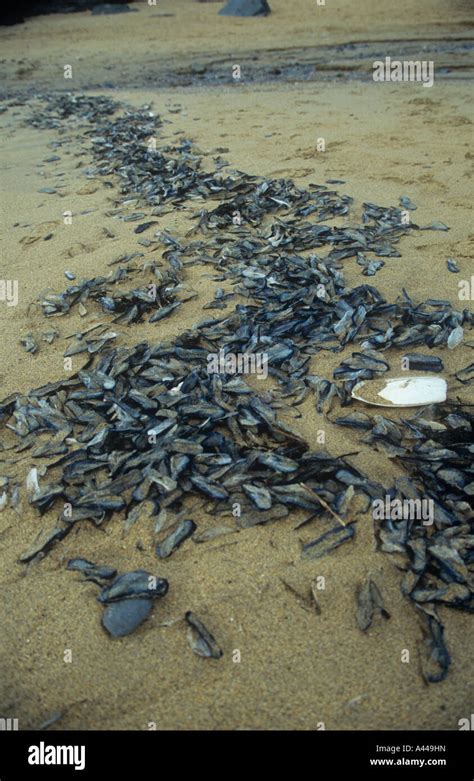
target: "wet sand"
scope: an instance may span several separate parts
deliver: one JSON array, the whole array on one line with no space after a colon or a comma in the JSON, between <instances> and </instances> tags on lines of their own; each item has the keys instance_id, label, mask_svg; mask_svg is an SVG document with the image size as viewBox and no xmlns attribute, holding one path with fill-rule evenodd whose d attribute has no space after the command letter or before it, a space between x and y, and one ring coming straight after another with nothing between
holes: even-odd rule
<instances>
[{"instance_id":1,"label":"wet sand","mask_svg":"<svg viewBox=\"0 0 474 781\"><path fill-rule=\"evenodd\" d=\"M453 662L447 680L427 687L420 674L417 645L421 635L415 609L399 592L400 574L386 554L376 552L370 516L359 516L355 541L318 562L300 562L301 543L319 535L320 520L294 531L304 513L198 545L189 540L169 561L157 562L151 529L136 526L124 539L120 514L100 529L82 523L42 561L27 568L17 560L49 517L40 518L24 499L21 515L7 508L0 516L2 605L0 649L3 661L0 714L20 719L20 729L35 728L56 713L62 716L50 729L148 729L151 722L159 729L314 729L323 723L326 729L457 729L459 719L471 713L474 703L474 665L467 638L473 635L470 616L440 607ZM473 275L469 168L472 162L472 83L465 70L426 89L419 84L377 85L365 78L296 83L202 85L165 89L125 89L114 66L111 78L122 89L99 92L139 106L153 101L153 109L168 120L158 141L169 142L177 131L192 139L211 164L217 147L232 167L266 177L292 177L299 186L332 178L346 180L337 189L354 197L351 219L357 221L363 201L397 206L400 195L408 195L419 206L413 216L420 225L441 219L450 231L413 233L399 243L402 258L390 258L374 278L365 278L354 260L343 262L348 284L372 283L391 301L405 287L414 299L444 298L460 309L457 282ZM107 264L123 253L141 250L133 226L109 214L122 199L99 178L89 181L81 170L92 162L70 130L64 133L21 127L29 108L21 106L3 113L1 278L19 280L20 299L17 308L0 305L2 398L15 390L22 392L63 377L64 337L104 317L92 304L88 315L47 319L31 303L46 289L63 290L66 268L85 278L111 271ZM22 27L0 32L7 61L5 87L37 91L65 87L54 74L57 64L82 56L76 90L102 83L104 67L117 59L118 40L134 31L139 55L128 49L123 58L135 77L146 59L142 40L146 35L157 51L148 66L159 70L165 59L222 53L231 40L235 51L252 51L245 20L215 21L216 4L161 3L155 12L176 14L159 20L160 34L151 31L143 11L114 18L80 15L31 19ZM426 2L410 14L387 19L388 4L363 3L371 34L348 2L330 11L322 24L303 12L289 16L284 2L273 2L275 16L257 21L260 50L318 43L421 37L418 14L427 37L455 37L465 33L466 5ZM170 579L170 595L154 606L151 618L130 637L112 641L100 627L101 608L95 599L97 589L64 568L73 555L111 564L120 570L147 569ZM316 449L318 431L325 430L327 448L333 455L357 451L351 462L387 486L399 472L391 460L359 443L359 437L317 414L310 397L290 424ZM168 319L154 325L118 326L122 344L169 339L200 319L218 284L210 280L204 266L186 270L186 281L199 295ZM390 617L363 634L355 623L355 589L369 573L379 582ZM218 662L192 655L183 621L162 625L182 616L192 609L216 636L225 654ZM192 226L193 203L186 210L158 216L158 228L182 235ZM324 575L327 587L319 595L320 615L307 610L283 580L304 597L315 577ZM448 375L472 360L469 346L441 352ZM327 353L312 360L313 371L327 377L344 356ZM31 331L38 339L41 351L33 357L19 346L19 339ZM194 516L200 530L214 526L216 520L200 508ZM25 47L32 71L18 75L19 45ZM40 336L54 326L62 337L49 346ZM59 196L38 193L40 187L64 185ZM448 273L446 258L456 258L461 274ZM33 464L27 455L17 473L23 477ZM63 225L62 212L73 211L73 225ZM390 351L391 372L396 375L396 351ZM326 152L317 152L317 138L326 139ZM410 650L410 663L401 662L402 650ZM66 649L72 650L72 663L63 662ZM104 227L115 233L116 239L105 238ZM60 139L64 146L53 150L49 144ZM53 153L61 161L43 163ZM238 648L242 661L232 661Z\"/></svg>"},{"instance_id":2,"label":"wet sand","mask_svg":"<svg viewBox=\"0 0 474 781\"><path fill-rule=\"evenodd\" d=\"M388 55L419 59L430 53L440 73L449 66L449 77L461 78L472 72L472 7L469 0L400 0L395 9L389 0L341 0L321 6L314 0L273 0L271 16L251 19L218 16L219 3L196 3L192 0L158 0L157 4L133 3L136 12L94 17L89 13L52 15L28 19L25 24L0 31L5 72L3 90L22 88L28 90L106 87L128 89L146 84L149 88L184 86L194 84L231 83L232 65L241 64L244 80L257 78L260 72L266 80L294 75L301 80L326 77L349 78L369 73L372 61ZM64 65L72 65L73 79L65 84Z\"/></svg>"}]
</instances>

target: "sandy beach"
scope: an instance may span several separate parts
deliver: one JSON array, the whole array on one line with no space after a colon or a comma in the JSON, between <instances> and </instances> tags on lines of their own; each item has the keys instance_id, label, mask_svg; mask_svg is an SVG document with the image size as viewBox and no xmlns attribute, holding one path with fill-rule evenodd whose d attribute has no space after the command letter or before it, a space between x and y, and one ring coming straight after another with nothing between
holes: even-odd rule
<instances>
[{"instance_id":1,"label":"sandy beach","mask_svg":"<svg viewBox=\"0 0 474 781\"><path fill-rule=\"evenodd\" d=\"M34 129L26 120L41 107L38 95L67 91L109 97L135 109L148 105L163 121L158 146L190 138L210 171L218 154L234 169L265 178L290 178L301 188L334 179L344 181L336 188L354 199L347 222L358 223L364 201L393 207L406 195L417 205L416 220L421 226L440 220L450 231L413 232L400 240L400 258L387 258L375 277L365 278L354 258L343 262L346 285L372 284L391 302L405 288L414 301L443 298L460 311L473 303L460 301L458 282L474 275L472 239L472 24L468 2L431 0L396 5L370 0L355 4L346 0L322 7L302 1L271 0L272 15L254 20L217 16L218 4L163 0L153 7L137 2L135 13L95 17L88 13L41 16L1 31L3 100L1 171L2 204L0 279L18 280L19 300L15 308L0 302L0 364L1 398L63 379L66 337L108 317L92 302L84 318L75 310L64 317L45 318L37 301L48 292L66 289L65 270L81 279L110 274L116 257L143 251L142 261L160 256L164 248L143 247L124 216L140 207L124 204L116 177L87 177L92 142L72 123L56 129ZM40 516L24 495L20 513L7 506L0 515L1 651L0 715L18 717L21 729L35 729L51 719L50 729L158 729L267 730L458 729L458 721L474 709L473 623L470 613L439 606L452 663L446 680L427 685L420 674L419 647L420 629L415 609L400 591L400 572L387 554L376 549L371 513L358 516L355 540L320 560L301 562L301 545L316 537L318 520L294 530L308 513L295 509L282 521L248 528L199 545L189 540L168 560L157 562L152 526L137 525L123 535L123 513L117 513L103 526L81 523L44 558L26 565L18 559L58 511ZM101 628L96 586L66 569L67 560L78 556L124 570L158 571L170 581L170 591L135 634L113 641ZM312 394L285 419L316 450L323 429L326 449L334 456L355 452L350 461L372 480L388 485L403 472L394 460L360 440L359 432L337 426L317 410ZM184 269L185 284L198 294L165 320L116 326L122 346L171 340L210 313L202 310L222 283L212 280L212 269L199 264ZM370 62L398 52L434 60L437 77L429 90L419 83L377 84L372 80ZM356 591L369 575L379 583L390 617L361 632L356 623ZM192 609L218 639L224 654L220 660L204 659L190 652L183 615ZM186 201L179 210L167 205L155 229L183 238L195 223L196 205ZM472 361L472 333L454 350L440 350L447 378ZM326 378L355 348L348 344L343 353L322 352L312 358L312 371ZM2 466L0 472L23 483L34 463L28 450L15 466ZM206 502L193 510L199 532L213 527L217 521ZM311 583L322 575L327 586L318 595L319 612L307 606ZM31 333L40 347L34 355L24 350L19 341ZM402 349L390 349L391 375L398 376ZM464 403L474 402L471 384L455 390ZM12 432L1 429L2 447L13 445ZM51 345L41 337L53 327L60 333ZM446 259L454 257L461 273L449 273ZM82 354L73 357L74 372L86 363ZM241 80L231 77L234 64L241 65ZM389 410L393 421L405 416L402 410ZM71 64L73 79L64 79L64 66ZM148 283L146 269L133 285ZM73 212L72 224L64 224L64 211ZM409 649L409 664L400 661L403 650Z\"/></svg>"}]
</instances>

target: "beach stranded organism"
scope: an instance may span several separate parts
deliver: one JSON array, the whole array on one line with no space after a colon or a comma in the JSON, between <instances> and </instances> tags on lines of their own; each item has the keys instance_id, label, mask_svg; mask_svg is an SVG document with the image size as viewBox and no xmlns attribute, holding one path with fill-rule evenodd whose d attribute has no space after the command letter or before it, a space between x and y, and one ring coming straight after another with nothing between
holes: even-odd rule
<instances>
[{"instance_id":1,"label":"beach stranded organism","mask_svg":"<svg viewBox=\"0 0 474 781\"><path fill-rule=\"evenodd\" d=\"M390 614L385 610L383 599L379 590L375 582L369 577L361 584L357 592L357 624L360 629L365 632L371 626L374 616L378 614L386 619L390 619Z\"/></svg>"},{"instance_id":2,"label":"beach stranded organism","mask_svg":"<svg viewBox=\"0 0 474 781\"><path fill-rule=\"evenodd\" d=\"M214 637L196 615L191 610L185 613L185 619L189 627L188 634L188 641L193 651L198 655L207 658L219 659L223 656L223 652L217 643Z\"/></svg>"},{"instance_id":3,"label":"beach stranded organism","mask_svg":"<svg viewBox=\"0 0 474 781\"><path fill-rule=\"evenodd\" d=\"M445 379L437 377L423 377L416 376L401 378L392 378L385 381L375 380L371 382L362 381L357 383L352 390L352 397L363 402L377 406L396 407L425 406L429 404L445 402L447 394L447 383Z\"/></svg>"},{"instance_id":4,"label":"beach stranded organism","mask_svg":"<svg viewBox=\"0 0 474 781\"><path fill-rule=\"evenodd\" d=\"M401 360L401 369L406 370L436 372L441 372L444 368L442 360L437 356L426 355L417 353L410 353L404 355Z\"/></svg>"},{"instance_id":5,"label":"beach stranded organism","mask_svg":"<svg viewBox=\"0 0 474 781\"><path fill-rule=\"evenodd\" d=\"M464 336L464 331L461 325L453 329L449 335L447 342L447 347L452 350L459 346L463 340Z\"/></svg>"},{"instance_id":6,"label":"beach stranded organism","mask_svg":"<svg viewBox=\"0 0 474 781\"><path fill-rule=\"evenodd\" d=\"M50 97L30 121L34 127L52 127L71 116L89 122L95 176L120 174L124 208L151 208L123 218L140 226L168 201L174 207L198 196L200 205L190 243L165 231L153 235L164 247L159 267L140 253L121 255L112 274L69 285L64 293L40 297L45 315L65 314L86 304L102 306L103 317L128 325L145 317L169 317L184 300L184 267L205 263L244 300L224 315L208 317L168 341L154 339L127 347L116 343L117 331L80 331L71 348L87 352L88 363L78 372L25 394L12 394L0 404L0 417L18 440L15 453L56 456L53 473L34 472L29 479L30 501L40 515L69 506L21 558L23 562L41 559L84 518L99 526L125 510L124 532L139 524L150 524L162 559L196 557L195 528L189 517L203 501L209 508L209 519L222 515L235 531L282 520L297 508L307 510L318 520L319 531L302 540L302 560L351 556L358 512L369 512L374 499L433 500L433 526L385 517L373 521L377 543L384 552L405 558L401 591L422 611L437 603L471 611L468 564L469 517L473 497L470 444L473 416L460 402L440 410L436 405L405 421L353 412L343 424L363 431L373 449L390 452L410 477L387 488L371 481L350 462L353 452L337 457L305 441L304 419L295 430L287 417L303 418L298 406L310 396L321 413L351 403L351 390L360 379L387 384L374 378L389 371L388 349L443 349L458 326L468 329L474 320L468 310L455 311L449 301L414 301L404 288L393 302L364 280L354 288L345 280L343 260L400 257L397 242L419 226L403 224L401 208L364 203L360 224L353 228L326 225L334 217L347 221L353 199L327 187L335 181L302 189L289 179L263 179L240 172L202 171L199 154L187 138L149 155L145 141L158 133L162 123L146 109L108 119L120 107L109 99L64 94ZM103 577L111 571L77 557L71 567L102 587L105 629L116 638L128 633L150 614L150 597L164 595L164 584L156 581L152 595L147 572L129 573L103 587ZM222 351L236 355L266 351L273 387L259 393L242 375L208 372L208 356ZM432 615L424 627L425 679L431 683L446 675L449 663L440 620ZM355 342L360 350L334 368L333 381L311 373L311 360L325 350L330 359ZM208 629L187 618L193 640L205 654L210 650ZM0 476L0 488L18 513L19 488ZM144 279L130 291L134 273L143 277L144 266L153 276L152 297ZM379 600L373 588L363 597L368 613ZM219 287L211 306L221 308L228 295ZM470 368L458 371L462 390L470 381ZM447 230L439 221L421 229ZM327 530L328 514L339 524ZM236 211L242 216L240 226L233 222Z\"/></svg>"},{"instance_id":7,"label":"beach stranded organism","mask_svg":"<svg viewBox=\"0 0 474 781\"><path fill-rule=\"evenodd\" d=\"M133 632L149 615L152 609L152 600L166 595L168 588L168 581L163 578L159 578L142 569L131 572L125 573L114 579L112 583L103 586L98 598L99 602L106 605L102 620L102 625L112 637L123 637Z\"/></svg>"}]
</instances>

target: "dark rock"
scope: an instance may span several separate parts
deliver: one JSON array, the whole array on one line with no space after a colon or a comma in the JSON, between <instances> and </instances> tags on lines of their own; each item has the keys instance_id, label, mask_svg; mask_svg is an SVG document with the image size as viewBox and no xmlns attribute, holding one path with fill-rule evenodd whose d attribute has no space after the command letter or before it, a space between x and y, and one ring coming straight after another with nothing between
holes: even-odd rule
<instances>
[{"instance_id":1,"label":"dark rock","mask_svg":"<svg viewBox=\"0 0 474 781\"><path fill-rule=\"evenodd\" d=\"M112 603L105 609L102 619L102 624L112 637L121 637L132 633L148 616L152 608L152 601L148 599L138 598L136 599L126 599Z\"/></svg>"},{"instance_id":2,"label":"dark rock","mask_svg":"<svg viewBox=\"0 0 474 781\"><path fill-rule=\"evenodd\" d=\"M219 15L244 16L246 17L262 15L267 15L272 12L269 6L267 0L228 0L227 4L219 11Z\"/></svg>"}]
</instances>

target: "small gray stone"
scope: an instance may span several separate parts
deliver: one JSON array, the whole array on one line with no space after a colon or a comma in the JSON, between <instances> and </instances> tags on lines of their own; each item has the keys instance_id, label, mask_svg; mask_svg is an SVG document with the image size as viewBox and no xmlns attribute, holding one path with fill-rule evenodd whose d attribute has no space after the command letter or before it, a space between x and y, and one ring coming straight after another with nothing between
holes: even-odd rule
<instances>
[{"instance_id":1,"label":"small gray stone","mask_svg":"<svg viewBox=\"0 0 474 781\"><path fill-rule=\"evenodd\" d=\"M134 599L126 599L109 604L105 610L102 619L102 624L112 637L120 637L125 636L133 632L148 616L152 608L152 600L144 598L138 598Z\"/></svg>"}]
</instances>

